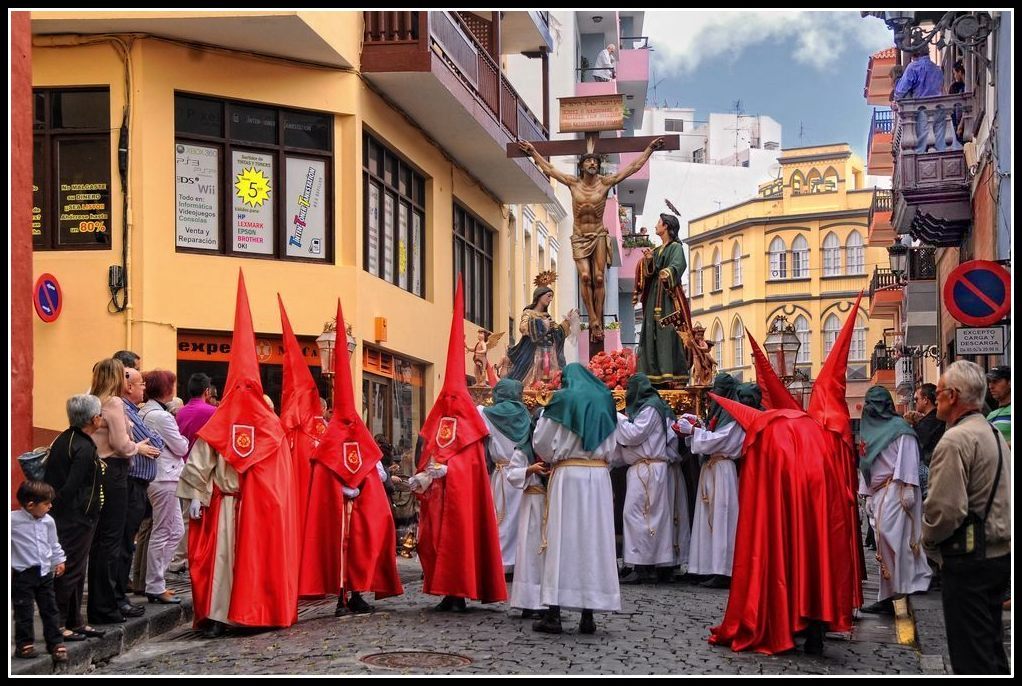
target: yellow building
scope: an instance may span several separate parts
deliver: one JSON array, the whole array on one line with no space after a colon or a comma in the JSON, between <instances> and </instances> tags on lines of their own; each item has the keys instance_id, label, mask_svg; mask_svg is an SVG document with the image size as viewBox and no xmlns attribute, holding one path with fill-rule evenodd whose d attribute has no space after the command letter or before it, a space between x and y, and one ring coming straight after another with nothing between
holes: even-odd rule
<instances>
[{"instance_id":1,"label":"yellow building","mask_svg":"<svg viewBox=\"0 0 1022 686\"><path fill-rule=\"evenodd\" d=\"M529 161L507 159L504 147L516 139L547 140L547 128L529 110L499 67L502 52L527 52L550 46L542 13L526 12L489 13L411 12L33 12L32 83L35 101L34 277L51 273L62 290L62 308L56 321L34 320L34 422L37 434L65 429L64 400L88 388L94 363L122 348L141 354L143 369L175 369L181 391L191 372L207 372L221 389L227 370L238 270L245 270L266 391L276 400L280 391L280 321L275 294L280 293L324 395L315 340L341 300L356 341L355 378L362 380L364 413L371 428L409 451L443 375L455 273L466 279L466 329L471 343L477 326L501 330L511 298L504 275L512 264L507 204L552 202L550 183ZM490 66L501 85L489 90L482 65ZM474 51L478 63L450 58Z\"/></svg>"},{"instance_id":2,"label":"yellow building","mask_svg":"<svg viewBox=\"0 0 1022 686\"><path fill-rule=\"evenodd\" d=\"M784 150L781 155L779 178L760 187L758 197L691 221L689 227L689 289L693 320L705 326L707 339L715 343L713 350L720 369L749 381L755 378L746 332L750 332L761 345L771 324L779 314L795 327L801 341L797 365L815 379L860 290L867 291L874 265L888 262L885 250L865 246L873 189L862 188L865 176L863 161L853 154L846 143ZM875 344L883 338L883 325L868 320L868 303L864 297L859 310L849 358L849 405L854 418L862 414L858 405L870 379L869 358Z\"/></svg>"}]
</instances>

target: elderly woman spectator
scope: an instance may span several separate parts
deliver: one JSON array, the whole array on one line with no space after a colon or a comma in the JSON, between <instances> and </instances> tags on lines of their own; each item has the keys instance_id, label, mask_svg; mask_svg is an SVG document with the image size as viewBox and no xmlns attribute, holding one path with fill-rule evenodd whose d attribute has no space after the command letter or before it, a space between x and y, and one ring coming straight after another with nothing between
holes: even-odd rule
<instances>
[{"instance_id":1,"label":"elderly woman spectator","mask_svg":"<svg viewBox=\"0 0 1022 686\"><path fill-rule=\"evenodd\" d=\"M102 406L98 397L83 394L70 397L66 404L69 427L54 440L46 463L44 480L53 487L56 494L50 514L54 519L60 544L67 555L65 573L54 579L54 589L64 641L77 641L89 636L101 636L105 633L85 624L81 611L89 553L100 516L103 495L101 484L103 469L92 435L103 425Z\"/></svg>"},{"instance_id":2,"label":"elderly woman spectator","mask_svg":"<svg viewBox=\"0 0 1022 686\"><path fill-rule=\"evenodd\" d=\"M188 451L188 441L180 432L174 417L167 408L173 400L176 386L176 374L166 370L154 370L145 373L145 402L140 411L144 423L162 438L164 447L157 459L157 473L147 490L152 509L152 527L147 556L145 592L150 603L176 604L181 601L166 589L166 571L184 531L182 512L176 494L177 485Z\"/></svg>"},{"instance_id":3,"label":"elderly woman spectator","mask_svg":"<svg viewBox=\"0 0 1022 686\"><path fill-rule=\"evenodd\" d=\"M139 616L144 613L144 608L130 603L124 589L117 586L121 564L121 543L126 525L128 472L132 456L139 454L155 458L160 453L148 441L134 442L130 436L122 397L126 387L125 369L121 362L112 358L103 360L94 367L91 391L101 401L103 424L91 435L105 467L102 483L104 498L99 521L90 554L88 572L88 618L91 623L107 624L124 622L126 616Z\"/></svg>"}]
</instances>

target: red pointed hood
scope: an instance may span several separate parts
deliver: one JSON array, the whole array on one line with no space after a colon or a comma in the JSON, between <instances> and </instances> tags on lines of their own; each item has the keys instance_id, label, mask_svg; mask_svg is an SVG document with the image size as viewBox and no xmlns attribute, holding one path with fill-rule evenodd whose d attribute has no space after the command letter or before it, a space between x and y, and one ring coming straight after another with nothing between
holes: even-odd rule
<instances>
[{"instance_id":1,"label":"red pointed hood","mask_svg":"<svg viewBox=\"0 0 1022 686\"><path fill-rule=\"evenodd\" d=\"M420 432L423 439L423 447L419 466L420 470L432 460L443 463L466 447L488 435L488 431L468 391L465 380L464 328L464 300L462 283L459 275L455 296L453 318L451 325L444 384Z\"/></svg>"},{"instance_id":2,"label":"red pointed hood","mask_svg":"<svg viewBox=\"0 0 1022 686\"><path fill-rule=\"evenodd\" d=\"M750 341L757 377L757 382L763 394L763 404L766 409L790 409L802 411L802 406L789 392L770 364L766 355L750 332L747 335Z\"/></svg>"},{"instance_id":3,"label":"red pointed hood","mask_svg":"<svg viewBox=\"0 0 1022 686\"><path fill-rule=\"evenodd\" d=\"M278 292L278 303L281 317L284 352L283 379L280 420L286 432L302 430L315 440L320 440L326 429L319 392L294 333L281 298Z\"/></svg>"},{"instance_id":4,"label":"red pointed hood","mask_svg":"<svg viewBox=\"0 0 1022 686\"><path fill-rule=\"evenodd\" d=\"M711 392L709 396L715 401L729 414L733 417L746 432L749 432L759 418L763 416L765 412L736 401L729 399Z\"/></svg>"},{"instance_id":5,"label":"red pointed hood","mask_svg":"<svg viewBox=\"0 0 1022 686\"><path fill-rule=\"evenodd\" d=\"M234 469L241 473L266 458L276 454L284 438L284 433L278 418L265 403L260 377L254 331L243 274L239 269L235 319L229 370L222 401L214 414L198 434L229 462Z\"/></svg>"},{"instance_id":6,"label":"red pointed hood","mask_svg":"<svg viewBox=\"0 0 1022 686\"><path fill-rule=\"evenodd\" d=\"M353 383L345 335L346 329L341 304L338 299L336 322L337 339L334 349L334 410L326 431L312 459L329 469L348 487L357 487L374 468L382 456L382 452L364 422L354 402Z\"/></svg>"},{"instance_id":7,"label":"red pointed hood","mask_svg":"<svg viewBox=\"0 0 1022 686\"><path fill-rule=\"evenodd\" d=\"M846 377L849 350L862 295L861 290L828 356L814 385L807 413L828 430L841 434L848 445L854 448L850 417L847 406L846 397L847 382Z\"/></svg>"}]
</instances>

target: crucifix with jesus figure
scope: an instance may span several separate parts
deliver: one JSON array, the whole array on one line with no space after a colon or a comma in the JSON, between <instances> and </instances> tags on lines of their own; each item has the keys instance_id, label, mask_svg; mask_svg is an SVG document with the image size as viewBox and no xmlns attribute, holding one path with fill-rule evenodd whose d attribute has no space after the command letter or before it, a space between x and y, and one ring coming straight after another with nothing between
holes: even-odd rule
<instances>
[{"instance_id":1,"label":"crucifix with jesus figure","mask_svg":"<svg viewBox=\"0 0 1022 686\"><path fill-rule=\"evenodd\" d=\"M613 95L560 98L560 133L580 132L586 134L584 139L530 142L525 140L507 145L508 157L530 156L544 173L568 187L572 198L573 230L571 239L573 258L577 266L583 302L589 315L590 354L600 352L603 347L603 308L605 293L605 273L612 255L611 238L602 220L608 196L613 187L641 169L655 150L679 150L680 142L678 134L661 137L600 137L600 131L622 130L624 126L624 94ZM643 152L631 164L613 174L600 175L601 155L623 152ZM544 156L580 155L580 176L566 175L552 165Z\"/></svg>"}]
</instances>

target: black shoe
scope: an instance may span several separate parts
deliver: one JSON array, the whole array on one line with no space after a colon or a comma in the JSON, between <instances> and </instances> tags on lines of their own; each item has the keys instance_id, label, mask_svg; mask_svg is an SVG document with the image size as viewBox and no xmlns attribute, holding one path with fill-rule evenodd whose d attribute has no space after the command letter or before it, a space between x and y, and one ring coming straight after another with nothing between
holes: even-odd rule
<instances>
[{"instance_id":1,"label":"black shoe","mask_svg":"<svg viewBox=\"0 0 1022 686\"><path fill-rule=\"evenodd\" d=\"M462 597L455 597L454 600L452 609L454 612L463 613L467 612L467 608L466 599Z\"/></svg>"},{"instance_id":2,"label":"black shoe","mask_svg":"<svg viewBox=\"0 0 1022 686\"><path fill-rule=\"evenodd\" d=\"M347 606L352 613L359 614L366 614L374 611L374 607L369 604L363 599L359 593L352 593Z\"/></svg>"},{"instance_id":3,"label":"black shoe","mask_svg":"<svg viewBox=\"0 0 1022 686\"><path fill-rule=\"evenodd\" d=\"M637 570L632 569L628 574L620 578L618 583L625 585L636 585L641 584L644 580Z\"/></svg>"},{"instance_id":4,"label":"black shoe","mask_svg":"<svg viewBox=\"0 0 1022 686\"><path fill-rule=\"evenodd\" d=\"M181 599L174 596L168 591L166 591L161 594L151 594L147 593L145 594L148 599L149 603L166 604L171 604L175 605L181 603Z\"/></svg>"},{"instance_id":5,"label":"black shoe","mask_svg":"<svg viewBox=\"0 0 1022 686\"><path fill-rule=\"evenodd\" d=\"M129 603L124 603L119 607L120 613L126 617L139 617L145 614L145 607L141 605L137 605Z\"/></svg>"},{"instance_id":6,"label":"black shoe","mask_svg":"<svg viewBox=\"0 0 1022 686\"><path fill-rule=\"evenodd\" d=\"M226 626L224 623L214 620L208 620L208 623L202 631L202 636L211 639L223 636L226 630Z\"/></svg>"},{"instance_id":7,"label":"black shoe","mask_svg":"<svg viewBox=\"0 0 1022 686\"><path fill-rule=\"evenodd\" d=\"M594 634L596 631L596 626L594 621L593 612L590 610L584 610L580 622L578 631L582 634Z\"/></svg>"},{"instance_id":8,"label":"black shoe","mask_svg":"<svg viewBox=\"0 0 1022 686\"><path fill-rule=\"evenodd\" d=\"M889 600L883 600L861 608L861 612L865 613L892 616L894 615L893 603Z\"/></svg>"},{"instance_id":9,"label":"black shoe","mask_svg":"<svg viewBox=\"0 0 1022 686\"><path fill-rule=\"evenodd\" d=\"M810 620L809 624L804 633L806 639L803 645L803 652L808 655L822 655L823 651L823 640L825 632L825 623L814 620Z\"/></svg>"},{"instance_id":10,"label":"black shoe","mask_svg":"<svg viewBox=\"0 0 1022 686\"><path fill-rule=\"evenodd\" d=\"M544 614L542 610L523 609L520 617L522 619L534 619L541 618Z\"/></svg>"},{"instance_id":11,"label":"black shoe","mask_svg":"<svg viewBox=\"0 0 1022 686\"><path fill-rule=\"evenodd\" d=\"M714 575L700 584L703 588L726 589L730 588L730 583L731 579L729 576L721 575Z\"/></svg>"},{"instance_id":12,"label":"black shoe","mask_svg":"<svg viewBox=\"0 0 1022 686\"><path fill-rule=\"evenodd\" d=\"M633 567L629 566L623 566L619 571L619 579L624 579L624 578L637 573Z\"/></svg>"},{"instance_id":13,"label":"black shoe","mask_svg":"<svg viewBox=\"0 0 1022 686\"><path fill-rule=\"evenodd\" d=\"M554 614L547 610L543 618L533 623L532 627L533 631L537 632L553 634L558 634L562 633L562 627L559 613Z\"/></svg>"},{"instance_id":14,"label":"black shoe","mask_svg":"<svg viewBox=\"0 0 1022 686\"><path fill-rule=\"evenodd\" d=\"M457 599L453 596L446 596L434 607L434 611L439 612L450 612L454 610L455 603Z\"/></svg>"}]
</instances>

